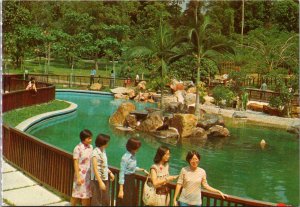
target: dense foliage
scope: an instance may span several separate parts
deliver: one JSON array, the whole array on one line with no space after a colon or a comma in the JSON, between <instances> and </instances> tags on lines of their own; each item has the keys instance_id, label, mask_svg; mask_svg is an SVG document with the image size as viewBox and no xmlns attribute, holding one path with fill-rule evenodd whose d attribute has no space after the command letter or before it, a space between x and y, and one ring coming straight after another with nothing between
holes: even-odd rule
<instances>
[{"instance_id":1,"label":"dense foliage","mask_svg":"<svg viewBox=\"0 0 300 207\"><path fill-rule=\"evenodd\" d=\"M191 1L187 2L174 0L170 1L15 1L3 1L3 43L4 69L22 68L26 60L36 60L40 64L45 64L44 73L49 73L52 61L63 60L67 64L72 72L74 68L85 67L79 64L83 60L93 61L97 70L101 69L103 60L113 64L116 60L120 69L118 75L134 78L137 73L153 81L152 86L159 89L164 86L166 82L172 78L183 80L203 81L207 83L220 71L220 62L229 61L240 68L241 73L231 74L235 79L235 84L230 88L240 95L241 90L240 83L249 75L256 74L259 78L273 73L297 77L299 65L299 25L298 18L299 12L298 1L291 0L275 1L244 1L244 7L241 1Z\"/></svg>"}]
</instances>

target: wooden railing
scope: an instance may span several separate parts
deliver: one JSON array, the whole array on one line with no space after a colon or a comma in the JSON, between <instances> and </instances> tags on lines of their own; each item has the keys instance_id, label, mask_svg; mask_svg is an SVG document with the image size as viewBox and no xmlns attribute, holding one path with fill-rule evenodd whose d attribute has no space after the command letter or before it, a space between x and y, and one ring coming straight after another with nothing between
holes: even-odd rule
<instances>
[{"instance_id":1,"label":"wooden railing","mask_svg":"<svg viewBox=\"0 0 300 207\"><path fill-rule=\"evenodd\" d=\"M2 106L2 112L6 112L15 109L28 106L44 103L51 101L55 99L55 86L46 83L38 82L36 84L37 88L37 92L30 90L25 90L26 87L28 83L28 81L16 79L9 79L9 83L6 83L7 91L2 96L3 105Z\"/></svg>"},{"instance_id":2,"label":"wooden railing","mask_svg":"<svg viewBox=\"0 0 300 207\"><path fill-rule=\"evenodd\" d=\"M73 163L73 159L71 154L56 147L46 143L30 135L11 127L4 125L2 130L3 134L3 155L6 160L32 177L46 186L60 193L67 198L70 198L72 190L72 183L74 174ZM242 198L234 196L230 196L225 200L219 195L203 190L202 192L203 206L275 206L277 204ZM109 167L115 176L115 180L110 185L111 206L116 205L118 206L118 201L117 197L118 191L118 178L119 170L115 168ZM136 174L136 178L137 187L134 189L136 197L135 203L139 206L143 206L142 198L143 188L146 178L145 176ZM171 197L174 195L175 185L174 183L168 185L171 189Z\"/></svg>"},{"instance_id":3,"label":"wooden railing","mask_svg":"<svg viewBox=\"0 0 300 207\"><path fill-rule=\"evenodd\" d=\"M268 102L270 101L271 97L275 96L279 96L280 94L280 93L269 90L265 90L250 88L246 88L246 89L249 94L249 100L257 101L261 101ZM293 106L299 106L299 94L294 94L291 102Z\"/></svg>"}]
</instances>

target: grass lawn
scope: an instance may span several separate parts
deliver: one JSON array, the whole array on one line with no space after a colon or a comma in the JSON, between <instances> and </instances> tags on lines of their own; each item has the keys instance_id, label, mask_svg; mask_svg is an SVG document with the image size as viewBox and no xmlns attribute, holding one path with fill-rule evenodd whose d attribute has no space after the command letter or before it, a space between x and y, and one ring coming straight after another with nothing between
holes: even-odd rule
<instances>
[{"instance_id":1,"label":"grass lawn","mask_svg":"<svg viewBox=\"0 0 300 207\"><path fill-rule=\"evenodd\" d=\"M27 119L34 116L44 113L64 109L70 106L70 104L64 101L55 100L53 101L48 103L22 108L10 111L3 114L3 122L13 127L17 126L18 124Z\"/></svg>"},{"instance_id":2,"label":"grass lawn","mask_svg":"<svg viewBox=\"0 0 300 207\"><path fill-rule=\"evenodd\" d=\"M7 64L7 68L3 70L3 73L22 74L24 73L24 70L29 70L27 71L31 74L41 74L45 73L45 67L46 69L45 61L43 58L40 62L38 59L29 59L31 60L26 60L24 64L23 65L23 69L11 69L13 68L11 64L9 63ZM50 62L50 66L49 69L48 74L63 75L70 75L72 71L71 67L62 59L55 59ZM81 76L81 75L85 76L89 76L90 74L91 69L95 67L95 64L93 60L79 60L75 65L73 69L73 74L76 75ZM96 74L97 76L100 75L103 77L108 77L110 76L110 72L112 69L112 63L106 60L99 60L98 66L98 70ZM121 63L116 63L115 66L115 70L118 75L121 70Z\"/></svg>"}]
</instances>

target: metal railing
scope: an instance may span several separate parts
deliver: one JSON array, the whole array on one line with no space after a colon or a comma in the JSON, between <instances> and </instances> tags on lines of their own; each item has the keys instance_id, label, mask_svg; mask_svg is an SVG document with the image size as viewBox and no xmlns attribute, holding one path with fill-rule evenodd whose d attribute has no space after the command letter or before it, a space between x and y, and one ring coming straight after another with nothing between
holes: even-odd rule
<instances>
[{"instance_id":1,"label":"metal railing","mask_svg":"<svg viewBox=\"0 0 300 207\"><path fill-rule=\"evenodd\" d=\"M34 74L29 74L30 77L34 77L38 81L54 84L60 85L64 85L67 87L77 86L81 86L88 87L90 84L90 76L84 76L72 75L74 76L66 75L54 75ZM113 88L114 87L121 87L125 86L125 82L126 78L115 78L107 77L95 76L94 79L94 83L99 83L103 85L104 86ZM131 79L130 87L134 85L134 81L135 80Z\"/></svg>"},{"instance_id":2,"label":"metal railing","mask_svg":"<svg viewBox=\"0 0 300 207\"><path fill-rule=\"evenodd\" d=\"M10 163L46 186L60 193L67 198L70 198L72 191L72 185L74 173L72 154L44 142L30 135L11 127L4 125L2 130L3 134L3 157ZM224 200L220 195L203 190L202 191L203 206L276 206L276 204L272 203L242 198L234 196L230 196ZM110 190L111 206L116 205L118 206L118 201L117 197L118 191L118 177L119 171L117 168L109 167L115 176L115 180L110 185ZM143 192L143 186L147 177L136 174L135 178L137 186L134 190L136 197L135 203L139 206L143 206L142 196ZM173 196L176 185L172 182L169 186L171 190L171 199Z\"/></svg>"}]
</instances>

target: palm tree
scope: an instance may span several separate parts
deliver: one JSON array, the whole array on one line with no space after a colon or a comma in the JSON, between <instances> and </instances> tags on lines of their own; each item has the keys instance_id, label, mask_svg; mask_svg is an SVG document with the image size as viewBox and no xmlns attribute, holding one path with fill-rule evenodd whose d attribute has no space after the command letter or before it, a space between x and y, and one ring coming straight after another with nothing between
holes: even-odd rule
<instances>
[{"instance_id":1,"label":"palm tree","mask_svg":"<svg viewBox=\"0 0 300 207\"><path fill-rule=\"evenodd\" d=\"M159 59L159 65L157 69L159 72L161 77L159 82L160 86L161 94L161 107L163 107L162 102L163 104L163 99L164 87L166 83L168 68L167 70L168 65L177 60L184 55L179 53L178 46L183 40L182 39L177 41L174 37L174 33L171 27L163 22L163 18L161 16L158 31L152 38L146 39L141 39L133 43L133 47L128 51L129 57L133 58L142 57L147 57L150 59Z\"/></svg>"},{"instance_id":2,"label":"palm tree","mask_svg":"<svg viewBox=\"0 0 300 207\"><path fill-rule=\"evenodd\" d=\"M209 59L214 60L216 59L216 55L222 53L226 51L230 52L234 52L230 46L229 48L226 44L222 43L217 43L212 40L213 35L209 34L208 35L208 30L209 26L213 26L212 25L210 18L207 16L204 17L202 22L198 21L198 10L199 4L196 4L194 12L195 16L195 23L193 28L189 30L188 37L191 46L190 51L190 55L191 55L196 58L197 62L197 68L196 91L196 98L195 111L195 115L199 117L200 115L199 94L200 72L201 61L205 58Z\"/></svg>"}]
</instances>

